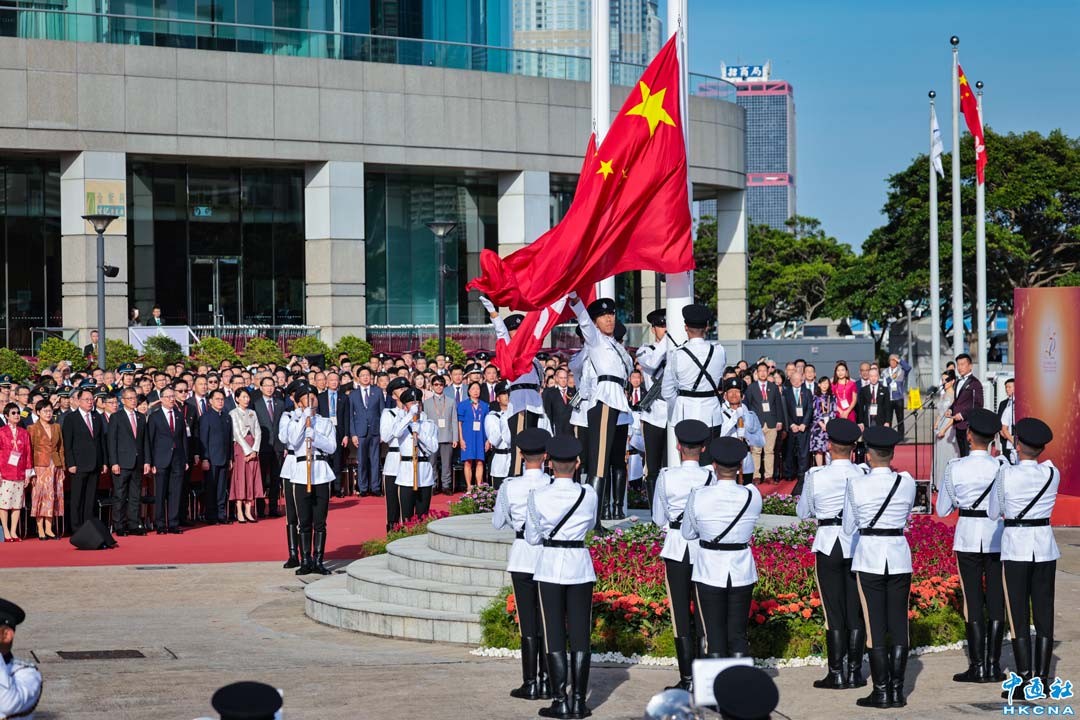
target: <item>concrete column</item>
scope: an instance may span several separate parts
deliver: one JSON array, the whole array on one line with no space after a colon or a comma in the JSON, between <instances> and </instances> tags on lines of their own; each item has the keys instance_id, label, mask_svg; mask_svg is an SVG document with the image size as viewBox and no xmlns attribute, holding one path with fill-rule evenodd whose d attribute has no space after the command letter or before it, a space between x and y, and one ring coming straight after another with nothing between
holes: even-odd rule
<instances>
[{"instance_id":1,"label":"concrete column","mask_svg":"<svg viewBox=\"0 0 1080 720\"><path fill-rule=\"evenodd\" d=\"M504 257L534 241L551 228L550 191L550 177L548 172L539 171L504 172L498 175L498 225L499 255Z\"/></svg>"},{"instance_id":2,"label":"concrete column","mask_svg":"<svg viewBox=\"0 0 1080 720\"><path fill-rule=\"evenodd\" d=\"M362 162L331 161L308 164L305 169L305 236L306 324L321 326L321 339L331 345L344 335L364 336L366 321L364 178L364 167Z\"/></svg>"},{"instance_id":3,"label":"concrete column","mask_svg":"<svg viewBox=\"0 0 1080 720\"><path fill-rule=\"evenodd\" d=\"M105 279L106 337L127 340L128 294L128 265L126 213L127 204L126 155L122 152L86 152L64 154L61 159L61 229L62 239L61 268L63 325L80 330L80 345L89 343L89 330L97 328L98 318L97 281L97 237L91 226L81 218L92 212L113 212L122 216L111 224L105 236L105 264L119 267L118 277Z\"/></svg>"},{"instance_id":4,"label":"concrete column","mask_svg":"<svg viewBox=\"0 0 1080 720\"><path fill-rule=\"evenodd\" d=\"M657 308L657 285L660 284L659 295L659 307L666 307L665 290L664 283L659 280L660 274L655 272L647 271L640 272L641 284L641 314L642 322L645 322L644 318L651 312Z\"/></svg>"},{"instance_id":5,"label":"concrete column","mask_svg":"<svg viewBox=\"0 0 1080 720\"><path fill-rule=\"evenodd\" d=\"M747 284L748 279L747 224L745 190L718 192L716 212L718 247L717 285L718 289L717 332L718 340L747 338L748 299ZM708 272L707 268L698 268L695 272Z\"/></svg>"}]
</instances>

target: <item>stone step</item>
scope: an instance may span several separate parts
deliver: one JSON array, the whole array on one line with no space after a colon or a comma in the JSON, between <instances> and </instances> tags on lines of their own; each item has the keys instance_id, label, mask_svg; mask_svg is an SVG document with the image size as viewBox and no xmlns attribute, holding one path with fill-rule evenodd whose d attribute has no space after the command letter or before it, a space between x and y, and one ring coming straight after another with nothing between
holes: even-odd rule
<instances>
[{"instance_id":1,"label":"stone step","mask_svg":"<svg viewBox=\"0 0 1080 720\"><path fill-rule=\"evenodd\" d=\"M409 607L366 599L348 591L346 576L334 575L305 586L305 611L308 616L322 624L363 633L395 638L468 644L479 644L481 640L481 626L477 614Z\"/></svg>"},{"instance_id":2,"label":"stone step","mask_svg":"<svg viewBox=\"0 0 1080 720\"><path fill-rule=\"evenodd\" d=\"M429 547L427 534L405 538L392 542L388 547L388 567L391 571L408 577L458 585L477 586L497 589L511 584L510 576L505 570L505 561L472 558L445 553Z\"/></svg>"},{"instance_id":3,"label":"stone step","mask_svg":"<svg viewBox=\"0 0 1080 720\"><path fill-rule=\"evenodd\" d=\"M428 527L428 544L432 549L452 555L506 562L515 536L512 530L495 530L491 524L493 513L449 517L432 522Z\"/></svg>"},{"instance_id":4,"label":"stone step","mask_svg":"<svg viewBox=\"0 0 1080 720\"><path fill-rule=\"evenodd\" d=\"M468 613L479 613L490 604L499 593L499 589L479 586L451 584L405 576L389 569L389 556L379 555L351 563L346 570L347 590L359 597L368 600L410 607Z\"/></svg>"}]
</instances>

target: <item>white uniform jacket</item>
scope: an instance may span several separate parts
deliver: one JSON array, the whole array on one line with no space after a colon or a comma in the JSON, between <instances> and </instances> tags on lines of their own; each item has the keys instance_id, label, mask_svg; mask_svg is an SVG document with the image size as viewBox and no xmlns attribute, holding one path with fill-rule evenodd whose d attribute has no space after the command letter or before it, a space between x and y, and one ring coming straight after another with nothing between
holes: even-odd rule
<instances>
[{"instance_id":1,"label":"white uniform jacket","mask_svg":"<svg viewBox=\"0 0 1080 720\"><path fill-rule=\"evenodd\" d=\"M509 415L525 410L542 416L544 412L540 391L544 385L544 371L538 360L534 358L529 371L509 383L510 390ZM491 319L495 332L497 341L503 341L507 346L511 342L510 334L502 317L498 316Z\"/></svg>"},{"instance_id":2,"label":"white uniform jacket","mask_svg":"<svg viewBox=\"0 0 1080 720\"><path fill-rule=\"evenodd\" d=\"M278 434L278 439L282 445L288 446L288 429L292 421L293 410L284 411L279 421ZM286 454L279 474L280 478L287 479L292 477L293 468L295 464L295 457L290 454Z\"/></svg>"},{"instance_id":3,"label":"white uniform jacket","mask_svg":"<svg viewBox=\"0 0 1080 720\"><path fill-rule=\"evenodd\" d=\"M693 490L688 498L681 530L682 537L687 540L715 541L719 535L724 534L719 542L726 544L749 543L756 523L761 514L762 498L756 487L738 485L734 480L716 480L713 484ZM757 582L756 567L750 548L734 550L710 550L700 545L695 559L692 580L720 588L745 586ZM732 523L745 506L745 511L732 527Z\"/></svg>"},{"instance_id":4,"label":"white uniform jacket","mask_svg":"<svg viewBox=\"0 0 1080 720\"><path fill-rule=\"evenodd\" d=\"M655 376L659 375L661 384L663 376L666 371L666 363L667 353L677 347L668 334L657 343L639 347L636 353L636 360L642 371L644 378L643 389L646 394L650 391L654 383L658 382ZM668 404L661 394L653 403L648 411L642 411L641 420L657 427L667 427L669 410Z\"/></svg>"},{"instance_id":5,"label":"white uniform jacket","mask_svg":"<svg viewBox=\"0 0 1080 720\"><path fill-rule=\"evenodd\" d=\"M641 416L641 412L632 412L632 422L628 438L628 450L629 455L627 464L629 481L638 480L644 476L644 440Z\"/></svg>"},{"instance_id":6,"label":"white uniform jacket","mask_svg":"<svg viewBox=\"0 0 1080 720\"><path fill-rule=\"evenodd\" d=\"M686 541L681 532L681 523L685 521L684 513L689 496L693 490L708 485L714 476L710 468L703 467L696 461L683 461L680 466L662 468L657 478L652 511L652 521L667 531L660 557L676 561L682 561L689 547L689 561L693 563L698 552L698 542L694 540Z\"/></svg>"},{"instance_id":7,"label":"white uniform jacket","mask_svg":"<svg viewBox=\"0 0 1080 720\"><path fill-rule=\"evenodd\" d=\"M403 426L407 427L408 419L400 408L384 408L380 417L380 440L389 447L383 465L383 474L386 476L397 477L400 461L400 435L403 431Z\"/></svg>"},{"instance_id":8,"label":"white uniform jacket","mask_svg":"<svg viewBox=\"0 0 1080 720\"><path fill-rule=\"evenodd\" d=\"M529 495L532 490L551 484L551 477L539 469L526 469L521 476L507 478L501 485L497 495L492 522L494 529L511 528L517 536L511 547L508 559L507 572L521 572L530 574L534 572L541 553L541 547L529 544L524 538L525 520Z\"/></svg>"},{"instance_id":9,"label":"white uniform jacket","mask_svg":"<svg viewBox=\"0 0 1080 720\"><path fill-rule=\"evenodd\" d=\"M42 676L34 664L13 657L9 662L0 658L0 718L17 718L32 720L34 710L40 700L42 689Z\"/></svg>"},{"instance_id":10,"label":"white uniform jacket","mask_svg":"<svg viewBox=\"0 0 1080 720\"><path fill-rule=\"evenodd\" d=\"M811 550L828 555L832 553L835 543L839 540L844 559L852 558L853 535L842 527L842 516L848 483L865 477L865 471L847 459L835 460L827 466L811 468L805 476L803 491L798 500L796 511L799 519L817 519L819 523ZM841 520L840 524L820 525L821 520Z\"/></svg>"},{"instance_id":11,"label":"white uniform jacket","mask_svg":"<svg viewBox=\"0 0 1080 720\"><path fill-rule=\"evenodd\" d=\"M500 477L505 478L510 472L512 453L508 420L511 415L510 410L488 412L484 419L484 426L485 436L490 445L493 453L489 473L490 477Z\"/></svg>"},{"instance_id":12,"label":"white uniform jacket","mask_svg":"<svg viewBox=\"0 0 1080 720\"><path fill-rule=\"evenodd\" d=\"M601 402L618 411L627 415L620 424L629 424L629 406L625 391L626 381L633 368L633 361L623 346L616 342L614 338L602 334L591 319L583 303L579 299L571 305L581 329L584 342L583 351L595 374L595 385L591 395L583 399L582 406L588 401L590 409L596 402ZM610 380L604 378L614 378L622 380Z\"/></svg>"},{"instance_id":13,"label":"white uniform jacket","mask_svg":"<svg viewBox=\"0 0 1080 720\"><path fill-rule=\"evenodd\" d=\"M1060 473L1049 460L1039 464L1032 460L1022 460L1016 465L1004 465L999 469L990 498L988 513L990 518L1005 518L1006 522L1001 539L1001 561L1049 562L1060 558L1060 553L1050 525L1031 527L1007 527L1007 520L1017 518L1050 479L1047 489L1024 516L1024 520L1049 519L1053 510L1060 481Z\"/></svg>"},{"instance_id":14,"label":"white uniform jacket","mask_svg":"<svg viewBox=\"0 0 1080 720\"><path fill-rule=\"evenodd\" d=\"M718 391L726 364L726 353L722 344L709 342L701 338L692 338L680 347L670 350L667 354L667 364L663 376L662 395L668 404L671 425L685 419L697 419L712 427L721 425L721 399ZM708 394L701 397L691 397L680 395L680 391ZM706 374L702 373L698 363L705 367Z\"/></svg>"},{"instance_id":15,"label":"white uniform jacket","mask_svg":"<svg viewBox=\"0 0 1080 720\"><path fill-rule=\"evenodd\" d=\"M595 373L590 362L586 362L588 355L584 348L570 358L568 366L575 379L575 387L577 395L580 399L576 404L571 413L571 425L578 427L588 427L587 412L591 405L589 400L595 390Z\"/></svg>"},{"instance_id":16,"label":"white uniform jacket","mask_svg":"<svg viewBox=\"0 0 1080 720\"><path fill-rule=\"evenodd\" d=\"M315 414L312 418L312 427L314 431L313 444L313 452L315 459L312 465L311 481L313 486L333 482L335 476L328 457L334 453L337 447L336 440L336 429L329 419ZM306 484L307 478L306 416L302 410L294 410L285 429L285 442L286 450L292 453L294 461L291 468L290 481L296 484ZM281 477L286 477L283 469Z\"/></svg>"},{"instance_id":17,"label":"white uniform jacket","mask_svg":"<svg viewBox=\"0 0 1080 720\"><path fill-rule=\"evenodd\" d=\"M720 413L721 422L719 423L721 436L728 437L736 437L745 441L749 447L760 448L765 446L765 440L761 423L755 412L740 404L737 408L733 408L724 400ZM744 458L742 468L743 473L753 474L754 468L752 456L749 451ZM743 422L740 428L740 418Z\"/></svg>"},{"instance_id":18,"label":"white uniform jacket","mask_svg":"<svg viewBox=\"0 0 1080 720\"><path fill-rule=\"evenodd\" d=\"M420 458L417 464L417 485L421 488L434 486L434 469L430 457L439 450L436 424L428 419L425 413L419 412L417 439L420 447ZM403 429L399 435L400 462L395 482L397 486L413 486L412 458L414 453L414 442L411 427L411 416L409 411L401 412L395 427L399 424L403 425Z\"/></svg>"},{"instance_id":19,"label":"white uniform jacket","mask_svg":"<svg viewBox=\"0 0 1080 720\"><path fill-rule=\"evenodd\" d=\"M578 484L569 478L555 478L549 485L532 490L528 497L525 529L526 541L531 545L542 545L544 540L549 539L560 541L584 541L587 533L594 526L598 502L596 493L591 486ZM595 582L596 578L590 554L586 547L576 548L542 547L533 577L534 581L568 585ZM551 539L551 532L577 501L583 488L586 494L573 514Z\"/></svg>"},{"instance_id":20,"label":"white uniform jacket","mask_svg":"<svg viewBox=\"0 0 1080 720\"><path fill-rule=\"evenodd\" d=\"M843 531L854 535L852 555L852 570L877 574L900 574L912 572L910 548L906 537L902 534L894 536L863 536L856 531L868 527L883 505L899 474L901 480L896 491L873 527L877 530L902 529L906 528L914 501L916 488L914 479L906 472L899 473L887 467L874 468L864 477L853 477L848 481L843 512Z\"/></svg>"},{"instance_id":21,"label":"white uniform jacket","mask_svg":"<svg viewBox=\"0 0 1080 720\"><path fill-rule=\"evenodd\" d=\"M941 517L946 517L956 510L961 511L954 533L954 551L981 553L1000 553L1003 524L999 518L990 519L987 510L993 485L1004 458L999 459L982 450L972 450L969 456L950 460L945 470L936 503L936 512ZM982 517L964 516L969 511L982 512Z\"/></svg>"}]
</instances>

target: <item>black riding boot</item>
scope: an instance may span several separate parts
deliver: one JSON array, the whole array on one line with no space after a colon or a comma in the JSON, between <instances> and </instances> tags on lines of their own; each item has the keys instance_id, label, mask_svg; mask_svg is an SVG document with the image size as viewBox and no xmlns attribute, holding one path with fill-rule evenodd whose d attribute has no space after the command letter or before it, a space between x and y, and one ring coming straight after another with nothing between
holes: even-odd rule
<instances>
[{"instance_id":1,"label":"black riding boot","mask_svg":"<svg viewBox=\"0 0 1080 720\"><path fill-rule=\"evenodd\" d=\"M869 696L857 699L856 704L862 707L885 708L890 707L889 690L889 656L886 648L871 648L868 653L870 664L872 683L872 690Z\"/></svg>"},{"instance_id":2,"label":"black riding boot","mask_svg":"<svg viewBox=\"0 0 1080 720\"><path fill-rule=\"evenodd\" d=\"M1053 638L1044 637L1036 635L1034 653L1033 672L1033 676L1041 679L1045 692L1049 693L1050 684L1053 679L1050 673L1050 668L1053 650Z\"/></svg>"},{"instance_id":3,"label":"black riding boot","mask_svg":"<svg viewBox=\"0 0 1080 720\"><path fill-rule=\"evenodd\" d=\"M288 558L282 568L289 569L298 567L300 563L298 556L298 547L297 526L292 524L286 524L287 536Z\"/></svg>"},{"instance_id":4,"label":"black riding boot","mask_svg":"<svg viewBox=\"0 0 1080 720\"><path fill-rule=\"evenodd\" d=\"M547 664L547 655L544 651L544 639L542 633L537 639L537 677L538 699L544 700L548 700L552 699L552 695Z\"/></svg>"},{"instance_id":5,"label":"black riding boot","mask_svg":"<svg viewBox=\"0 0 1080 720\"><path fill-rule=\"evenodd\" d=\"M694 659L695 649L694 639L691 637L675 637L675 648L680 679L676 685L664 688L668 690L673 689L679 689L692 692L692 664Z\"/></svg>"},{"instance_id":6,"label":"black riding boot","mask_svg":"<svg viewBox=\"0 0 1080 720\"><path fill-rule=\"evenodd\" d=\"M866 683L862 670L863 657L866 641L865 630L861 629L849 630L847 650L848 684L849 688L865 687Z\"/></svg>"},{"instance_id":7,"label":"black riding boot","mask_svg":"<svg viewBox=\"0 0 1080 720\"><path fill-rule=\"evenodd\" d=\"M547 658L552 697L552 705L540 709L538 713L541 717L559 718L565 720L570 718L570 711L566 693L567 675L567 652L547 653Z\"/></svg>"},{"instance_id":8,"label":"black riding boot","mask_svg":"<svg viewBox=\"0 0 1080 720\"><path fill-rule=\"evenodd\" d=\"M965 672L954 674L953 678L954 682L969 683L981 683L985 681L986 661L986 626L980 622L967 622L966 627L966 636L969 661L969 667Z\"/></svg>"},{"instance_id":9,"label":"black riding boot","mask_svg":"<svg viewBox=\"0 0 1080 720\"><path fill-rule=\"evenodd\" d=\"M1026 628L1021 631L1021 635L1013 638L1012 643L1014 658L1014 672L1022 678L1023 682L1011 690L1011 698L1015 700L1024 700L1023 690L1032 677L1031 670L1031 639ZM1003 691L1000 696L1005 699L1009 699L1010 691Z\"/></svg>"},{"instance_id":10,"label":"black riding boot","mask_svg":"<svg viewBox=\"0 0 1080 720\"><path fill-rule=\"evenodd\" d=\"M909 649L907 646L892 646L889 653L889 667L890 685L888 695L890 707L897 708L904 707L906 703L904 692L904 686Z\"/></svg>"},{"instance_id":11,"label":"black riding boot","mask_svg":"<svg viewBox=\"0 0 1080 720\"><path fill-rule=\"evenodd\" d=\"M600 485L597 489L599 505L600 520L612 520L610 504L612 485L612 470L608 468L600 479Z\"/></svg>"},{"instance_id":12,"label":"black riding boot","mask_svg":"<svg viewBox=\"0 0 1080 720\"><path fill-rule=\"evenodd\" d=\"M821 689L847 689L847 669L844 661L846 656L843 631L830 629L825 632L828 669L826 676L822 679L814 682L813 687Z\"/></svg>"},{"instance_id":13,"label":"black riding boot","mask_svg":"<svg viewBox=\"0 0 1080 720\"><path fill-rule=\"evenodd\" d=\"M625 519L624 505L626 497L628 471L624 466L613 470L613 484L612 513L613 518L617 520Z\"/></svg>"},{"instance_id":14,"label":"black riding boot","mask_svg":"<svg viewBox=\"0 0 1080 720\"><path fill-rule=\"evenodd\" d=\"M539 690L537 684L537 660L538 642L536 637L530 637L522 636L521 641L521 657L523 684L519 687L510 691L511 697L529 700L535 700L539 698Z\"/></svg>"},{"instance_id":15,"label":"black riding boot","mask_svg":"<svg viewBox=\"0 0 1080 720\"><path fill-rule=\"evenodd\" d=\"M300 562L299 566L296 570L296 575L305 575L310 574L314 571L312 565L312 538L310 534L305 532L299 534L299 540Z\"/></svg>"},{"instance_id":16,"label":"black riding boot","mask_svg":"<svg viewBox=\"0 0 1080 720\"><path fill-rule=\"evenodd\" d=\"M331 574L331 571L325 567L324 563L325 547L327 537L326 530L314 532L314 544L313 553L312 572L316 574L325 575Z\"/></svg>"},{"instance_id":17,"label":"black riding boot","mask_svg":"<svg viewBox=\"0 0 1080 720\"><path fill-rule=\"evenodd\" d=\"M656 482L656 478L646 478L647 503L648 509L651 513L653 500L655 494Z\"/></svg>"},{"instance_id":18,"label":"black riding boot","mask_svg":"<svg viewBox=\"0 0 1080 720\"><path fill-rule=\"evenodd\" d=\"M578 720L591 716L591 711L586 707L591 661L591 652L571 652L570 657L570 675L572 687L569 697L569 717Z\"/></svg>"},{"instance_id":19,"label":"black riding boot","mask_svg":"<svg viewBox=\"0 0 1080 720\"><path fill-rule=\"evenodd\" d=\"M1004 622L991 620L988 624L986 634L986 644L987 650L985 656L984 682L991 683L1000 683L1006 679L1006 675L1001 671L1000 660L1005 627Z\"/></svg>"},{"instance_id":20,"label":"black riding boot","mask_svg":"<svg viewBox=\"0 0 1080 720\"><path fill-rule=\"evenodd\" d=\"M607 490L609 483L608 478L606 476L595 476L591 478L591 484L597 495L598 500L597 515L594 531L595 534L604 535L610 532L602 525L601 521L609 519L609 511L604 500L607 494Z\"/></svg>"}]
</instances>

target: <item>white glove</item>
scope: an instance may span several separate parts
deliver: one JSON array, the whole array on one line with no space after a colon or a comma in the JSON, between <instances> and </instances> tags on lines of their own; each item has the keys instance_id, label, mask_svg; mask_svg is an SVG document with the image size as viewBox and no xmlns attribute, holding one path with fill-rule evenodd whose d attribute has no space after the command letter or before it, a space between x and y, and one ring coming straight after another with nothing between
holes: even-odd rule
<instances>
[{"instance_id":1,"label":"white glove","mask_svg":"<svg viewBox=\"0 0 1080 720\"><path fill-rule=\"evenodd\" d=\"M410 431L414 433L418 433L420 429L420 423L418 422L411 422L410 425Z\"/></svg>"},{"instance_id":2,"label":"white glove","mask_svg":"<svg viewBox=\"0 0 1080 720\"><path fill-rule=\"evenodd\" d=\"M414 402L409 405L408 410L410 415L413 416L419 415L419 403Z\"/></svg>"},{"instance_id":3,"label":"white glove","mask_svg":"<svg viewBox=\"0 0 1080 720\"><path fill-rule=\"evenodd\" d=\"M305 440L313 440L315 433L313 427L305 428L304 436Z\"/></svg>"},{"instance_id":4,"label":"white glove","mask_svg":"<svg viewBox=\"0 0 1080 720\"><path fill-rule=\"evenodd\" d=\"M303 413L304 417L314 417L316 414L316 409L314 406L310 406L305 408Z\"/></svg>"},{"instance_id":5,"label":"white glove","mask_svg":"<svg viewBox=\"0 0 1080 720\"><path fill-rule=\"evenodd\" d=\"M486 310L490 313L495 313L496 309L492 302L484 295L479 295L479 301Z\"/></svg>"}]
</instances>

